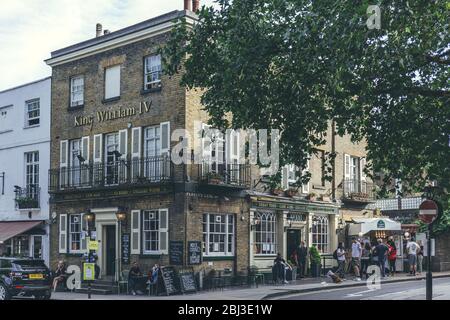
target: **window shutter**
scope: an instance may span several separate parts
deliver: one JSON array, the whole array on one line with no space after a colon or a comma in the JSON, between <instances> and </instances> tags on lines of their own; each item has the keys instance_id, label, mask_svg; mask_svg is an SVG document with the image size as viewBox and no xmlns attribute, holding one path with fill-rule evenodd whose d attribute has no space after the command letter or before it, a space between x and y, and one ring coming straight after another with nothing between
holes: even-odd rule
<instances>
[{"instance_id":1,"label":"window shutter","mask_svg":"<svg viewBox=\"0 0 450 320\"><path fill-rule=\"evenodd\" d=\"M161 156L163 156L163 161L161 165L162 170L160 174L161 174L161 178L166 178L170 177L170 138L171 140L170 133L171 133L170 128L170 122L164 122L160 124L160 148Z\"/></svg>"},{"instance_id":2,"label":"window shutter","mask_svg":"<svg viewBox=\"0 0 450 320\"><path fill-rule=\"evenodd\" d=\"M287 190L289 188L288 177L289 172L288 171L288 165L286 165L282 167L281 183L282 187L283 190Z\"/></svg>"},{"instance_id":3,"label":"window shutter","mask_svg":"<svg viewBox=\"0 0 450 320\"><path fill-rule=\"evenodd\" d=\"M141 211L139 210L132 210L131 213L131 254L140 254L141 252L141 226L140 228L141 222Z\"/></svg>"},{"instance_id":4,"label":"window shutter","mask_svg":"<svg viewBox=\"0 0 450 320\"><path fill-rule=\"evenodd\" d=\"M141 153L142 137L142 127L132 128L131 156L132 164L131 168L132 172L132 179L135 180L140 174L141 169L140 162Z\"/></svg>"},{"instance_id":5,"label":"window shutter","mask_svg":"<svg viewBox=\"0 0 450 320\"><path fill-rule=\"evenodd\" d=\"M160 209L159 212L159 237L160 241L159 246L160 252L163 254L168 254L168 228L169 224L168 217L168 209Z\"/></svg>"},{"instance_id":6,"label":"window shutter","mask_svg":"<svg viewBox=\"0 0 450 320\"><path fill-rule=\"evenodd\" d=\"M206 137L206 132L209 128L210 127L206 124L202 123L202 140L201 138L202 144L202 160L201 158L202 166L202 173L204 174L209 173L210 169L209 167L211 163L212 147L211 139Z\"/></svg>"},{"instance_id":7,"label":"window shutter","mask_svg":"<svg viewBox=\"0 0 450 320\"><path fill-rule=\"evenodd\" d=\"M165 155L169 156L170 146L170 122L164 122L160 124L160 132L161 136L160 141L161 146L160 151L161 149L161 155Z\"/></svg>"},{"instance_id":8,"label":"window shutter","mask_svg":"<svg viewBox=\"0 0 450 320\"><path fill-rule=\"evenodd\" d=\"M67 253L67 224L68 226L67 219L67 214L61 214L59 217L59 253Z\"/></svg>"},{"instance_id":9,"label":"window shutter","mask_svg":"<svg viewBox=\"0 0 450 320\"><path fill-rule=\"evenodd\" d=\"M350 155L348 154L344 154L344 179L346 180L350 180Z\"/></svg>"},{"instance_id":10,"label":"window shutter","mask_svg":"<svg viewBox=\"0 0 450 320\"><path fill-rule=\"evenodd\" d=\"M94 135L94 148L93 159L94 163L97 163L102 162L102 138L103 138L102 134L97 134L99 135Z\"/></svg>"},{"instance_id":11,"label":"window shutter","mask_svg":"<svg viewBox=\"0 0 450 320\"><path fill-rule=\"evenodd\" d=\"M118 65L106 69L105 72L105 99L115 98L120 96L120 65Z\"/></svg>"},{"instance_id":12,"label":"window shutter","mask_svg":"<svg viewBox=\"0 0 450 320\"><path fill-rule=\"evenodd\" d=\"M81 250L82 252L86 252L87 250L87 233L84 231L87 230L87 223L85 219L84 218L84 213L82 213L81 216L81 228L83 235L81 239Z\"/></svg>"},{"instance_id":13,"label":"window shutter","mask_svg":"<svg viewBox=\"0 0 450 320\"><path fill-rule=\"evenodd\" d=\"M90 137L88 136L84 137L82 137L81 150L81 155L85 160L83 164L82 163L82 167L84 167L81 172L81 179L82 185L85 185L89 183L89 172L88 168L89 162L89 157Z\"/></svg>"},{"instance_id":14,"label":"window shutter","mask_svg":"<svg viewBox=\"0 0 450 320\"><path fill-rule=\"evenodd\" d=\"M68 169L67 171L68 163L68 140L64 140L60 141L60 187L63 188L67 186L68 178Z\"/></svg>"},{"instance_id":15,"label":"window shutter","mask_svg":"<svg viewBox=\"0 0 450 320\"><path fill-rule=\"evenodd\" d=\"M364 169L366 165L366 159L362 157L361 159L360 157L360 175L361 181L366 181L366 175L364 171Z\"/></svg>"},{"instance_id":16,"label":"window shutter","mask_svg":"<svg viewBox=\"0 0 450 320\"><path fill-rule=\"evenodd\" d=\"M127 136L128 130L126 129L119 131L119 152L122 154L121 159L127 160L128 146L128 134Z\"/></svg>"},{"instance_id":17,"label":"window shutter","mask_svg":"<svg viewBox=\"0 0 450 320\"><path fill-rule=\"evenodd\" d=\"M309 182L304 184L302 186L302 193L309 193ZM310 160L308 159L306 163L306 167L303 171L302 174L305 175L309 170L309 164Z\"/></svg>"}]
</instances>

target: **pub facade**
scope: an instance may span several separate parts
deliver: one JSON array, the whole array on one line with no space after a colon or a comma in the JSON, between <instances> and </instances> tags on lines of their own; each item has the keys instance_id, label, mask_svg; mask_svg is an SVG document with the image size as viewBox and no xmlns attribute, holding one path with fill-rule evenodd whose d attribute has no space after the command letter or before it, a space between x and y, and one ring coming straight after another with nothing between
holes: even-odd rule
<instances>
[{"instance_id":1,"label":"pub facade","mask_svg":"<svg viewBox=\"0 0 450 320\"><path fill-rule=\"evenodd\" d=\"M283 167L283 188L287 193L275 195L265 188L257 167L239 161L240 134L232 133L224 139L214 139L204 143L203 136L208 118L200 103L200 92L179 86L180 74L170 77L164 73L159 49L167 40L176 19L185 18L188 24L195 24L197 17L191 10L174 11L112 33L102 33L100 24L95 38L53 52L46 62L52 67L51 166L49 173L50 210L52 217L50 254L52 266L59 260L80 266L88 249L87 232L98 241L97 256L102 278L118 280L122 270L128 270L132 261L138 261L145 273L155 264L193 267L195 271L226 270L236 273L254 265L264 269L269 268L278 251L287 259L302 239L309 245L316 245L321 253L331 253L337 242L336 230L342 202L333 198L334 190L341 190L348 179L354 178L353 193L361 188L360 170L350 166L350 159L344 150L349 141L341 144L342 170L338 182L329 183L324 181L321 156L331 145L323 146L320 155L311 158L308 169L312 174L312 181L292 193L292 167ZM170 160L181 141L174 131L183 128L193 137L200 135L202 162L177 164ZM184 141L191 151L183 154L186 159L196 158L192 141ZM357 146L358 157L362 157L364 146ZM348 172L344 170L344 163L348 164ZM200 130L194 123L201 123ZM93 217L91 223L85 217Z\"/></svg>"}]
</instances>

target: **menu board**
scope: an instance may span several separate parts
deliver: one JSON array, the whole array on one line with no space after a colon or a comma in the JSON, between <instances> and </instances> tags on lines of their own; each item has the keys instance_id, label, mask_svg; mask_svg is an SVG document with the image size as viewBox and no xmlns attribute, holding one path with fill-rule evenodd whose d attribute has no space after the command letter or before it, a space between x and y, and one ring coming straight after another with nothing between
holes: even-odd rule
<instances>
[{"instance_id":1,"label":"menu board","mask_svg":"<svg viewBox=\"0 0 450 320\"><path fill-rule=\"evenodd\" d=\"M178 278L175 270L174 267L161 267L161 273L164 286L167 295L169 295L179 293Z\"/></svg>"},{"instance_id":2,"label":"menu board","mask_svg":"<svg viewBox=\"0 0 450 320\"><path fill-rule=\"evenodd\" d=\"M169 256L170 264L173 265L183 265L183 263L184 243L181 241L170 241L169 252Z\"/></svg>"},{"instance_id":3,"label":"menu board","mask_svg":"<svg viewBox=\"0 0 450 320\"><path fill-rule=\"evenodd\" d=\"M188 244L188 264L191 265L201 264L202 262L202 245L201 241L189 241Z\"/></svg>"},{"instance_id":4,"label":"menu board","mask_svg":"<svg viewBox=\"0 0 450 320\"><path fill-rule=\"evenodd\" d=\"M182 292L196 292L197 288L195 280L194 273L192 269L187 269L185 270L181 270L180 269L179 274L181 289Z\"/></svg>"},{"instance_id":5,"label":"menu board","mask_svg":"<svg viewBox=\"0 0 450 320\"><path fill-rule=\"evenodd\" d=\"M129 264L130 262L130 233L122 233L121 246L121 255L122 263L125 264Z\"/></svg>"}]
</instances>

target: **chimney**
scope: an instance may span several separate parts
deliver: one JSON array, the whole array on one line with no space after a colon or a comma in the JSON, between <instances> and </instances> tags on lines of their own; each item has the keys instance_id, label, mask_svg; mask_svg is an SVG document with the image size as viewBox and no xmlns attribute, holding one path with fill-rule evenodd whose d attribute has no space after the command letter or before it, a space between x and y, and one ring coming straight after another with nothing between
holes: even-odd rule
<instances>
[{"instance_id":1,"label":"chimney","mask_svg":"<svg viewBox=\"0 0 450 320\"><path fill-rule=\"evenodd\" d=\"M197 12L199 9L199 5L200 7L199 2L201 1L197 0L192 0L192 4L193 8L192 10L193 12Z\"/></svg>"},{"instance_id":2,"label":"chimney","mask_svg":"<svg viewBox=\"0 0 450 320\"><path fill-rule=\"evenodd\" d=\"M99 23L97 23L96 26L96 37L100 37L102 34L102 25Z\"/></svg>"},{"instance_id":3,"label":"chimney","mask_svg":"<svg viewBox=\"0 0 450 320\"><path fill-rule=\"evenodd\" d=\"M184 10L191 10L191 0L184 0Z\"/></svg>"}]
</instances>

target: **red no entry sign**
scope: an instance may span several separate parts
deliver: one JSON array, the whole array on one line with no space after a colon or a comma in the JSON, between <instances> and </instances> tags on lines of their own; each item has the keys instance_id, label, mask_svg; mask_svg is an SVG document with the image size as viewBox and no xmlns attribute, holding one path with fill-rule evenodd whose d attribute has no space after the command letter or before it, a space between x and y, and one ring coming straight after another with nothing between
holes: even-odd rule
<instances>
[{"instance_id":1,"label":"red no entry sign","mask_svg":"<svg viewBox=\"0 0 450 320\"><path fill-rule=\"evenodd\" d=\"M426 224L430 224L437 218L438 214L438 208L437 203L431 200L424 200L419 207L419 219Z\"/></svg>"}]
</instances>

